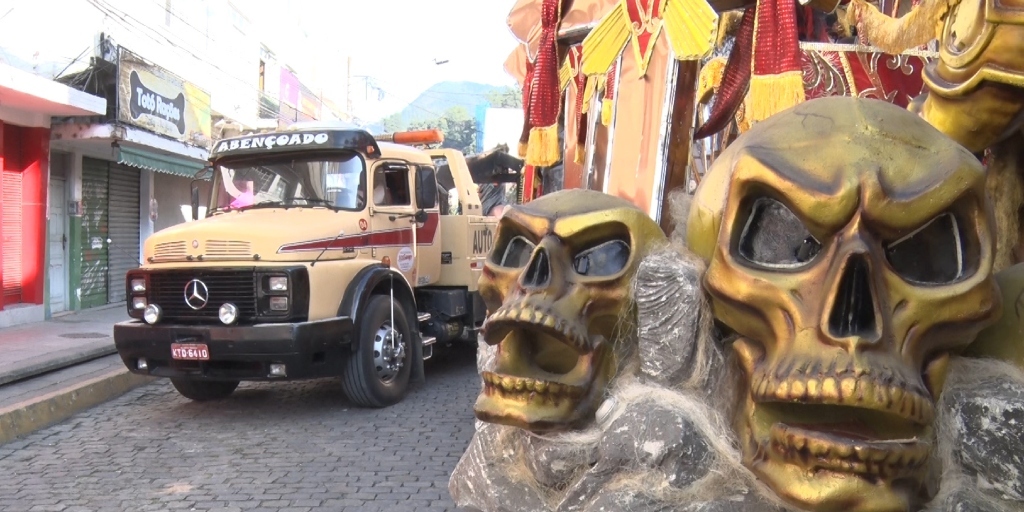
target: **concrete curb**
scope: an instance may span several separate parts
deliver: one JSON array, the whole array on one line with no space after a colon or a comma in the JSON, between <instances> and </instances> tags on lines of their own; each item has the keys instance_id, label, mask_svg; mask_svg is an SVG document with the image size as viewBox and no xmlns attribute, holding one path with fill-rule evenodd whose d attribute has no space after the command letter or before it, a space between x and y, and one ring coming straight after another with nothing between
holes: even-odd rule
<instances>
[{"instance_id":1,"label":"concrete curb","mask_svg":"<svg viewBox=\"0 0 1024 512\"><path fill-rule=\"evenodd\" d=\"M137 387L153 382L156 378L133 374L126 369L118 369L105 374L73 385L68 388L52 392L8 407L0 410L0 444L5 444L19 437L62 421L77 413L120 396Z\"/></svg>"},{"instance_id":2,"label":"concrete curb","mask_svg":"<svg viewBox=\"0 0 1024 512\"><path fill-rule=\"evenodd\" d=\"M102 345L96 345L77 350L70 350L56 353L52 352L18 363L17 367L9 371L0 372L0 385L2 385L21 380L52 371L65 368L117 353L112 337L108 337Z\"/></svg>"}]
</instances>

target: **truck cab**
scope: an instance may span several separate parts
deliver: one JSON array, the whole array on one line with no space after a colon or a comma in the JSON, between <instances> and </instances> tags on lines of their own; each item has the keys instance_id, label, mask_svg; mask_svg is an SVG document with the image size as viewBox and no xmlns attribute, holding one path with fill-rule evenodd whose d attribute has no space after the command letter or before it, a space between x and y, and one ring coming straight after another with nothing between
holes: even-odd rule
<instances>
[{"instance_id":1,"label":"truck cab","mask_svg":"<svg viewBox=\"0 0 1024 512\"><path fill-rule=\"evenodd\" d=\"M486 315L476 287L487 251L478 241L493 238L497 220L482 215L476 190L460 152L449 150L424 151L414 146L444 140L439 131L397 133L376 138L358 127L300 124L278 132L246 135L217 142L204 178L213 180L207 216L156 233L145 242L143 266L126 274L127 310L132 319L114 326L115 345L126 367L134 373L168 378L181 394L196 401L227 398L244 379L255 381L342 377L342 387L350 400L361 406L383 407L403 399L409 383L424 380L424 363L440 345L475 349L476 332ZM438 185L434 161L447 160L457 186L450 191ZM455 193L462 214L451 215L446 200ZM193 217L198 217L197 197L193 198Z\"/></svg>"}]
</instances>

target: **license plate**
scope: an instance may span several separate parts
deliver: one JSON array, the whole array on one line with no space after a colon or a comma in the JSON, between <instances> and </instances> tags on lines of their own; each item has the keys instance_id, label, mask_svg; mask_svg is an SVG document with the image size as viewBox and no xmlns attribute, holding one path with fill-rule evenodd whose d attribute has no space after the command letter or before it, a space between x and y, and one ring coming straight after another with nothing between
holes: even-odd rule
<instances>
[{"instance_id":1,"label":"license plate","mask_svg":"<svg viewBox=\"0 0 1024 512\"><path fill-rule=\"evenodd\" d=\"M178 360L209 360L209 352L206 344L187 344L171 343L171 354L173 359Z\"/></svg>"}]
</instances>

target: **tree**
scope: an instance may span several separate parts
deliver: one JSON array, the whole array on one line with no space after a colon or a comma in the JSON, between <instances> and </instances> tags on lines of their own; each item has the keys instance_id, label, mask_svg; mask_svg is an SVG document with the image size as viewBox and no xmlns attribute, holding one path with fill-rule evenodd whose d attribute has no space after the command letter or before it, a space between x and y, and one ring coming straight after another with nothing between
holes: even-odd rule
<instances>
[{"instance_id":1,"label":"tree","mask_svg":"<svg viewBox=\"0 0 1024 512\"><path fill-rule=\"evenodd\" d=\"M508 86L489 92L487 98L492 108L522 108L522 90L518 85L514 87Z\"/></svg>"},{"instance_id":2,"label":"tree","mask_svg":"<svg viewBox=\"0 0 1024 512\"><path fill-rule=\"evenodd\" d=\"M396 113L386 117L382 121L384 132L389 133L403 130L405 124L400 113Z\"/></svg>"},{"instance_id":3,"label":"tree","mask_svg":"<svg viewBox=\"0 0 1024 512\"><path fill-rule=\"evenodd\" d=\"M449 109L438 118L422 121L417 121L410 124L409 130L417 130L435 128L441 130L446 138L440 147L455 149L467 154L475 153L478 127L476 119L463 107L457 106Z\"/></svg>"}]
</instances>

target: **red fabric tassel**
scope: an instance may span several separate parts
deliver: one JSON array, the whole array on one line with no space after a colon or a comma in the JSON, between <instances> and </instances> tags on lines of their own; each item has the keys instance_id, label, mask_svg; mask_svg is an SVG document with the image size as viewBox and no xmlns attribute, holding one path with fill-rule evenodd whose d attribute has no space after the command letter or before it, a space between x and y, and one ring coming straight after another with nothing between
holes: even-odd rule
<instances>
[{"instance_id":1,"label":"red fabric tassel","mask_svg":"<svg viewBox=\"0 0 1024 512\"><path fill-rule=\"evenodd\" d=\"M753 67L748 100L749 116L753 121L759 121L802 102L805 98L797 24L797 0L757 0L754 38Z\"/></svg>"},{"instance_id":2,"label":"red fabric tassel","mask_svg":"<svg viewBox=\"0 0 1024 512\"><path fill-rule=\"evenodd\" d=\"M530 123L530 111L532 84L534 73L534 63L528 61L526 65L526 72L522 86L524 118L523 127L519 141L518 154L521 158L525 158L527 153L527 148L531 126Z\"/></svg>"},{"instance_id":3,"label":"red fabric tassel","mask_svg":"<svg viewBox=\"0 0 1024 512\"><path fill-rule=\"evenodd\" d=\"M558 143L558 116L561 98L558 76L557 30L561 19L561 0L543 0L541 15L542 30L534 72L529 111L529 122L531 126L529 145L526 159L531 165L548 166L557 162L561 153Z\"/></svg>"},{"instance_id":4,"label":"red fabric tassel","mask_svg":"<svg viewBox=\"0 0 1024 512\"><path fill-rule=\"evenodd\" d=\"M731 122L744 99L749 83L751 71L752 48L755 20L755 8L748 8L744 13L736 36L735 41L724 71L722 81L717 92L707 120L695 131L694 139L702 139L721 131Z\"/></svg>"},{"instance_id":5,"label":"red fabric tassel","mask_svg":"<svg viewBox=\"0 0 1024 512\"><path fill-rule=\"evenodd\" d=\"M601 104L601 123L605 126L610 126L611 122L615 97L617 66L617 61L612 64L605 77L605 86L604 95Z\"/></svg>"}]
</instances>

